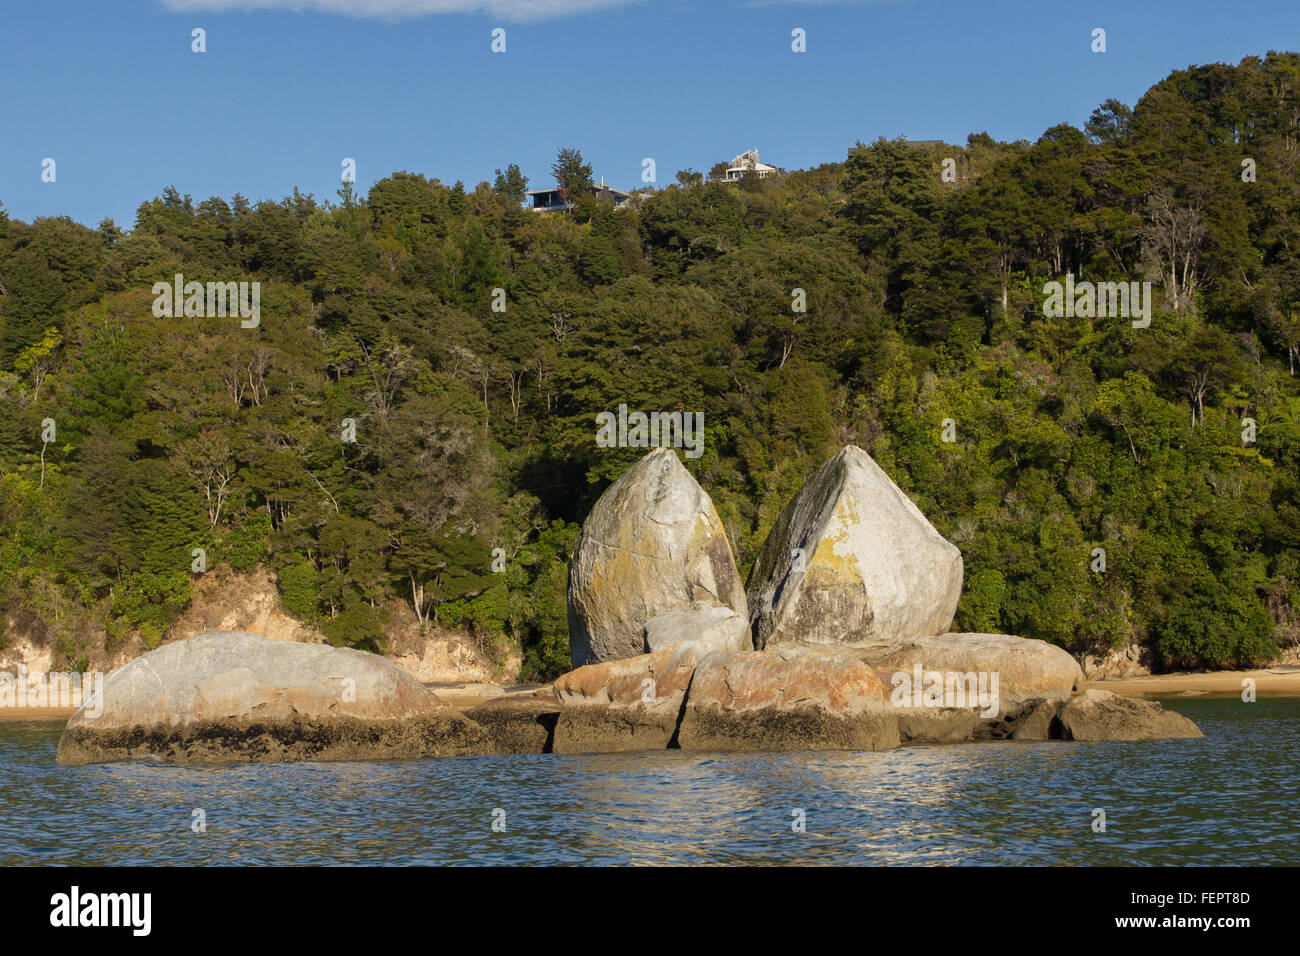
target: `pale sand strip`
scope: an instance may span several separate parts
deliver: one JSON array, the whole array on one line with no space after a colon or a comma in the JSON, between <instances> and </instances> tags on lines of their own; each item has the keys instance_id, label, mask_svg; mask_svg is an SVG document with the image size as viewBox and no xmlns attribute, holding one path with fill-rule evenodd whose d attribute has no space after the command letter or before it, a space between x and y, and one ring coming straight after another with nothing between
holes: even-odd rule
<instances>
[{"instance_id":1,"label":"pale sand strip","mask_svg":"<svg viewBox=\"0 0 1300 956\"><path fill-rule=\"evenodd\" d=\"M1084 681L1081 689L1099 689L1126 696L1143 697L1240 697L1243 692L1243 681L1248 678L1255 679L1255 692L1257 696L1284 697L1300 697L1300 666L1278 666L1256 670L1185 673L1175 673L1143 677L1090 681Z\"/></svg>"}]
</instances>

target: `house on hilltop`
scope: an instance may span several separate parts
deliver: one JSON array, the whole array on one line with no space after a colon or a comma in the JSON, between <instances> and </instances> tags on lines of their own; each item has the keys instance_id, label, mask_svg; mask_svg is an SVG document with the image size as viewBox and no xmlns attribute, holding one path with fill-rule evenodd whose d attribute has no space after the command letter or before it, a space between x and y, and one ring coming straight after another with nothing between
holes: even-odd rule
<instances>
[{"instance_id":1,"label":"house on hilltop","mask_svg":"<svg viewBox=\"0 0 1300 956\"><path fill-rule=\"evenodd\" d=\"M759 151L755 148L736 156L722 177L723 181L739 181L747 171L754 171L760 178L765 178L768 174L781 171L776 167L762 163L759 158Z\"/></svg>"},{"instance_id":2,"label":"house on hilltop","mask_svg":"<svg viewBox=\"0 0 1300 956\"><path fill-rule=\"evenodd\" d=\"M557 186L548 189L534 190L525 193L533 200L530 210L535 212L573 209L573 202L565 200ZM597 200L610 202L617 208L623 206L630 198L632 193L607 186L602 178L600 184L592 186L590 192Z\"/></svg>"}]
</instances>

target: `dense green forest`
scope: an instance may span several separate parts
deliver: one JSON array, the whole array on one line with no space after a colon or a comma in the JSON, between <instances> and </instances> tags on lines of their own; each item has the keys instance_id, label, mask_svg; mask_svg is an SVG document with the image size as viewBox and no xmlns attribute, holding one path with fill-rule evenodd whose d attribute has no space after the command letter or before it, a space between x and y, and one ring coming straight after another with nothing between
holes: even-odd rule
<instances>
[{"instance_id":1,"label":"dense green forest","mask_svg":"<svg viewBox=\"0 0 1300 956\"><path fill-rule=\"evenodd\" d=\"M209 567L272 568L286 606L339 643L379 649L398 615L521 645L527 677L551 677L568 667L564 595L567 562L578 525L600 492L644 450L596 447L594 415L618 408L704 413L704 455L683 460L713 498L745 575L777 513L820 462L849 441L865 447L966 557L966 582L956 627L1039 637L1080 653L1140 642L1162 669L1263 663L1300 638L1300 54L1177 70L1130 107L1111 99L1081 129L1059 124L1031 144L971 135L964 147L879 139L819 168L723 184L685 169L668 188L644 190L618 210L585 194L592 173L576 149L562 150L553 172L575 202L571 211L533 213L521 207L526 180L513 164L473 189L404 172L326 203L298 193L282 201L194 200L170 188L140 206L132 228L45 217L27 225L0 212L0 605L7 616L45 633L71 662L91 637L158 643L193 595L192 549L205 548ZM1047 318L1042 286L1069 273L1078 281L1152 281L1156 309L1148 328L1122 318ZM154 315L154 282L260 281L261 320ZM493 548L505 551L505 572L493 573Z\"/></svg>"}]
</instances>

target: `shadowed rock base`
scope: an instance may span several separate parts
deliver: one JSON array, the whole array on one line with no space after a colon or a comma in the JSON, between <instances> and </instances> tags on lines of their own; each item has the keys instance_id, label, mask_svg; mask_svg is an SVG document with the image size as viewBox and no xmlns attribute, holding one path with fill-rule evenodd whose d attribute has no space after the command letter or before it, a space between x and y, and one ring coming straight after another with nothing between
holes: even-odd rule
<instances>
[{"instance_id":1,"label":"shadowed rock base","mask_svg":"<svg viewBox=\"0 0 1300 956\"><path fill-rule=\"evenodd\" d=\"M893 714L885 711L872 712L845 717L814 709L803 710L771 708L743 711L727 710L713 704L688 708L678 736L680 747L687 750L746 751L882 750L896 748L900 743L898 724Z\"/></svg>"},{"instance_id":2,"label":"shadowed rock base","mask_svg":"<svg viewBox=\"0 0 1300 956\"><path fill-rule=\"evenodd\" d=\"M240 720L204 721L173 728L161 726L98 730L84 724L66 729L58 748L57 763L71 766L127 760L154 760L164 763L204 763L373 760L412 759L490 753L493 745L483 728L458 713L448 711L400 720L364 720L342 716L325 719L300 718L272 721Z\"/></svg>"},{"instance_id":3,"label":"shadowed rock base","mask_svg":"<svg viewBox=\"0 0 1300 956\"><path fill-rule=\"evenodd\" d=\"M658 705L605 706L590 704L563 707L556 725L553 752L565 754L621 752L664 749L672 745L678 724L679 710L668 710Z\"/></svg>"},{"instance_id":4,"label":"shadowed rock base","mask_svg":"<svg viewBox=\"0 0 1300 956\"><path fill-rule=\"evenodd\" d=\"M1052 723L1060 704L1054 700L1032 700L1014 706L993 718L984 718L976 710L955 708L919 709L901 708L897 710L900 737L903 744L948 743L987 740L1051 740Z\"/></svg>"},{"instance_id":5,"label":"shadowed rock base","mask_svg":"<svg viewBox=\"0 0 1300 956\"><path fill-rule=\"evenodd\" d=\"M559 702L549 695L541 697L502 698L466 711L465 716L485 729L496 754L539 754L552 752L555 729L560 710Z\"/></svg>"},{"instance_id":6,"label":"shadowed rock base","mask_svg":"<svg viewBox=\"0 0 1300 956\"><path fill-rule=\"evenodd\" d=\"M1165 710L1158 702L1117 696L1113 693L1093 689L1080 694L1062 706L1053 725L1053 736L1076 741L1139 741L1174 738L1201 738L1203 734L1194 722L1179 714Z\"/></svg>"}]
</instances>

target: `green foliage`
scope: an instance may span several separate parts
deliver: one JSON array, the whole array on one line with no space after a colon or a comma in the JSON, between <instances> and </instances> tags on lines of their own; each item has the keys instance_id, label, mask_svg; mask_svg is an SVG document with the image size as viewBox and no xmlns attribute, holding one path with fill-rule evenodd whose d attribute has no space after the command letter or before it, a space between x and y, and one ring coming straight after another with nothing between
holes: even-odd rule
<instances>
[{"instance_id":1,"label":"green foliage","mask_svg":"<svg viewBox=\"0 0 1300 956\"><path fill-rule=\"evenodd\" d=\"M250 516L240 524L232 528L222 536L215 550L216 557L236 571L243 572L250 571L267 558L271 529L271 521L263 513Z\"/></svg>"},{"instance_id":2,"label":"green foliage","mask_svg":"<svg viewBox=\"0 0 1300 956\"><path fill-rule=\"evenodd\" d=\"M317 571L308 561L287 564L279 570L277 577L279 591L282 602L289 612L302 619L309 621L317 620L319 613L320 576Z\"/></svg>"},{"instance_id":3,"label":"green foliage","mask_svg":"<svg viewBox=\"0 0 1300 956\"><path fill-rule=\"evenodd\" d=\"M337 643L378 649L391 629L415 624L466 628L495 660L520 653L526 678L547 680L569 667L564 589L575 532L594 500L642 451L595 447L595 414L619 408L703 414L706 445L684 463L708 490L745 572L782 507L821 462L847 441L865 447L964 555L967 575L956 626L1044 638L1079 652L1146 642L1164 668L1247 666L1300 639L1300 179L1288 174L1300 136L1300 55L1276 54L1174 72L1131 107L1107 99L1080 130L1056 125L1034 142L1004 143L974 132L963 147L880 140L817 168L730 183L683 170L676 183L615 210L589 197L594 172L577 149L560 150L553 171L575 214L532 214L520 208L528 181L513 163L474 189L400 171L361 194L345 183L333 205L296 191L281 201L195 200L170 188L140 205L133 228L87 229L66 219L0 220L0 611L38 621L76 657L84 633L161 640L190 597L190 549L234 569L275 568L284 605ZM155 318L151 285L174 276L261 282L263 317L257 330L224 318ZM1042 286L1070 272L1078 281L1153 282L1154 313L1144 329L1121 317L1046 317ZM1258 182L1239 180L1244 157L1257 161ZM1257 441L1243 444L1244 418L1256 420ZM57 421L57 440L41 440L44 418ZM342 420L355 422L356 442L342 442Z\"/></svg>"}]
</instances>

